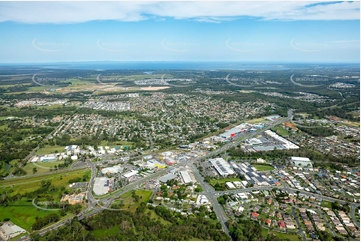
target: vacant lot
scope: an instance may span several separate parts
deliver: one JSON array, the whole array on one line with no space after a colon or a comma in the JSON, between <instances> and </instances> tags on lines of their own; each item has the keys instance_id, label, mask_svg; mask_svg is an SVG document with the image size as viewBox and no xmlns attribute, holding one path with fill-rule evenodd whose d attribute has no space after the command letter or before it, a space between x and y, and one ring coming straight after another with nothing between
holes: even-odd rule
<instances>
[{"instance_id":1,"label":"vacant lot","mask_svg":"<svg viewBox=\"0 0 361 242\"><path fill-rule=\"evenodd\" d=\"M264 164L254 164L253 166L259 171L269 171L274 169L272 165Z\"/></svg>"},{"instance_id":2,"label":"vacant lot","mask_svg":"<svg viewBox=\"0 0 361 242\"><path fill-rule=\"evenodd\" d=\"M36 219L34 218L39 217L43 217L51 213L54 213L54 211L47 211L38 209L32 205L32 201L25 198L22 199L18 201L12 202L7 206L6 207L0 206L0 221L2 221L7 218L12 222L26 230L30 230Z\"/></svg>"},{"instance_id":3,"label":"vacant lot","mask_svg":"<svg viewBox=\"0 0 361 242\"><path fill-rule=\"evenodd\" d=\"M41 148L34 154L39 155L43 155L47 154L56 153L56 151L59 152L63 152L65 151L65 147L63 146L46 146L43 148Z\"/></svg>"},{"instance_id":4,"label":"vacant lot","mask_svg":"<svg viewBox=\"0 0 361 242\"><path fill-rule=\"evenodd\" d=\"M223 183L237 181L241 181L241 179L237 178L224 178L222 179L216 179L210 180L210 183L212 186L216 184L217 183L221 184Z\"/></svg>"},{"instance_id":5,"label":"vacant lot","mask_svg":"<svg viewBox=\"0 0 361 242\"><path fill-rule=\"evenodd\" d=\"M36 174L40 174L42 173L49 172L50 170L50 168L54 168L55 165L63 164L65 162L63 161L58 161L56 162L38 162L34 164L35 163L27 163L23 168L27 173L28 174L33 174L33 168L36 168L37 171Z\"/></svg>"},{"instance_id":6,"label":"vacant lot","mask_svg":"<svg viewBox=\"0 0 361 242\"><path fill-rule=\"evenodd\" d=\"M126 193L121 196L120 200L123 200L124 205L124 209L129 210L127 211L135 212L137 207L143 202L146 203L148 202L153 192L154 191L144 190L136 190L134 195L139 197L138 202L133 196L132 191L130 191Z\"/></svg>"},{"instance_id":7,"label":"vacant lot","mask_svg":"<svg viewBox=\"0 0 361 242\"><path fill-rule=\"evenodd\" d=\"M83 178L83 175L88 175L90 178L91 172L90 170L78 170L74 171L64 171L62 172L43 175L33 176L26 178L20 178L0 181L0 194L2 194L5 190L9 190L11 188L12 192L7 194L14 195L18 193L23 194L37 190L41 185L41 180L50 180L52 185L56 187L63 187L61 186L67 187L69 184L69 180L79 177Z\"/></svg>"}]
</instances>

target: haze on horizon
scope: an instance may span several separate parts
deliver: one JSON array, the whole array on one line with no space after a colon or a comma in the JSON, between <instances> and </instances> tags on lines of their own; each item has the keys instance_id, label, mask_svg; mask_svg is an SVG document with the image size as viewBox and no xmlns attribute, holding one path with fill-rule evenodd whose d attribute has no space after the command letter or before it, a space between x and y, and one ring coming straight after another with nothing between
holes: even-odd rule
<instances>
[{"instance_id":1,"label":"haze on horizon","mask_svg":"<svg viewBox=\"0 0 361 242\"><path fill-rule=\"evenodd\" d=\"M210 61L259 62L313 62L360 63L360 3L347 1L343 2L294 2L222 2L217 2L0 2L0 31L3 37L0 41L0 63L57 62L98 61Z\"/></svg>"}]
</instances>

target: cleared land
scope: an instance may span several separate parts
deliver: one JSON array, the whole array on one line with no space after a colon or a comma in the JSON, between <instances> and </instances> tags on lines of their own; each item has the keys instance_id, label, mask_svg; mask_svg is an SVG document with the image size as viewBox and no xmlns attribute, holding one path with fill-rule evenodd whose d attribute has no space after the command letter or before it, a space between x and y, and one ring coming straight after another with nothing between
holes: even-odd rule
<instances>
[{"instance_id":1,"label":"cleared land","mask_svg":"<svg viewBox=\"0 0 361 242\"><path fill-rule=\"evenodd\" d=\"M285 136L289 136L289 131L279 126L275 127L274 128L275 132L279 135L285 137Z\"/></svg>"},{"instance_id":2,"label":"cleared land","mask_svg":"<svg viewBox=\"0 0 361 242\"><path fill-rule=\"evenodd\" d=\"M282 240L299 241L301 240L298 235L294 234L284 233L282 233L274 231L269 231L268 229L262 228L262 234L265 238L269 232L274 234L279 238Z\"/></svg>"},{"instance_id":3,"label":"cleared land","mask_svg":"<svg viewBox=\"0 0 361 242\"><path fill-rule=\"evenodd\" d=\"M216 179L210 180L210 183L212 186L216 184L217 183L221 184L223 183L237 181L241 181L241 179L237 178L224 178L222 179Z\"/></svg>"},{"instance_id":4,"label":"cleared land","mask_svg":"<svg viewBox=\"0 0 361 242\"><path fill-rule=\"evenodd\" d=\"M143 202L146 203L148 202L153 192L154 191L144 190L136 190L135 192L135 196L139 196L138 202L133 196L132 191L130 191L124 194L120 197L120 200L123 200L124 207L123 208L131 212L135 212L137 207Z\"/></svg>"},{"instance_id":5,"label":"cleared land","mask_svg":"<svg viewBox=\"0 0 361 242\"><path fill-rule=\"evenodd\" d=\"M274 169L273 166L266 164L254 164L253 166L259 171L269 171Z\"/></svg>"},{"instance_id":6,"label":"cleared land","mask_svg":"<svg viewBox=\"0 0 361 242\"><path fill-rule=\"evenodd\" d=\"M0 181L0 193L3 194L5 190L9 190L10 187L12 191L9 195L14 195L18 193L23 194L37 190L41 185L41 180L50 180L52 184L56 187L63 187L61 186L67 187L69 184L69 180L73 179L77 177L83 177L83 175L88 175L90 178L91 172L90 170L78 170L74 171L66 171L55 173L43 175L34 176L26 178L13 179Z\"/></svg>"},{"instance_id":7,"label":"cleared land","mask_svg":"<svg viewBox=\"0 0 361 242\"><path fill-rule=\"evenodd\" d=\"M36 217L43 217L51 213L55 213L52 211L47 211L38 209L32 205L32 199L28 199L24 198L18 201L12 202L7 206L6 207L0 206L0 221L4 221L4 219L10 219L11 221L12 222L26 230L30 230L36 219Z\"/></svg>"},{"instance_id":8,"label":"cleared land","mask_svg":"<svg viewBox=\"0 0 361 242\"><path fill-rule=\"evenodd\" d=\"M55 165L63 164L65 162L63 161L58 161L56 162L37 162L36 164L32 163L27 163L23 168L27 173L28 174L33 174L33 168L36 168L37 170L36 174L40 174L42 173L49 172L50 167L51 168L54 168Z\"/></svg>"},{"instance_id":9,"label":"cleared land","mask_svg":"<svg viewBox=\"0 0 361 242\"><path fill-rule=\"evenodd\" d=\"M60 152L64 152L65 151L65 147L63 146L45 146L44 148L40 148L35 154L37 155L41 155L55 153L56 151Z\"/></svg>"}]
</instances>

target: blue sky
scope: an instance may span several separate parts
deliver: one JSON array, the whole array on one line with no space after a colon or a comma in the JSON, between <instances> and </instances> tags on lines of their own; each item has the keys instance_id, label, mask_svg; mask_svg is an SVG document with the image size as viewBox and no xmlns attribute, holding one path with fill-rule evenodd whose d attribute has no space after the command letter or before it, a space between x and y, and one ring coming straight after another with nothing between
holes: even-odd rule
<instances>
[{"instance_id":1,"label":"blue sky","mask_svg":"<svg viewBox=\"0 0 361 242\"><path fill-rule=\"evenodd\" d=\"M204 61L279 62L360 62L360 2L292 2L125 2L74 2L0 2L0 63L96 61Z\"/></svg>"}]
</instances>

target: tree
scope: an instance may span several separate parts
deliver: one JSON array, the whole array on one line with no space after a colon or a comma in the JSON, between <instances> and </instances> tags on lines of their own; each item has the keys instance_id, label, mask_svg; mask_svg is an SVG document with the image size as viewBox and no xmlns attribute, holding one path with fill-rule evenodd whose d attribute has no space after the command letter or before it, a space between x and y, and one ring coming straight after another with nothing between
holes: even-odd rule
<instances>
[{"instance_id":1,"label":"tree","mask_svg":"<svg viewBox=\"0 0 361 242\"><path fill-rule=\"evenodd\" d=\"M32 169L34 175L37 171L37 168L35 167Z\"/></svg>"}]
</instances>

